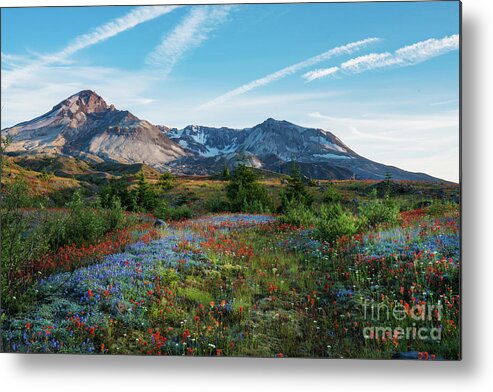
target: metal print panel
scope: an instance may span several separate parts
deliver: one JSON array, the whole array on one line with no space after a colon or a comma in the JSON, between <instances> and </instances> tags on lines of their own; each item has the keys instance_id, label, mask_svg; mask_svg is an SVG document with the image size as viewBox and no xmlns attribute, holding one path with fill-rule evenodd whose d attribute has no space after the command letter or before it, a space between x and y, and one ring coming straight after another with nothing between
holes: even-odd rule
<instances>
[{"instance_id":1,"label":"metal print panel","mask_svg":"<svg viewBox=\"0 0 493 392\"><path fill-rule=\"evenodd\" d=\"M1 351L12 353L159 355L445 360L460 360L460 120L460 3L455 1L262 4L5 8L1 9Z\"/></svg>"}]
</instances>

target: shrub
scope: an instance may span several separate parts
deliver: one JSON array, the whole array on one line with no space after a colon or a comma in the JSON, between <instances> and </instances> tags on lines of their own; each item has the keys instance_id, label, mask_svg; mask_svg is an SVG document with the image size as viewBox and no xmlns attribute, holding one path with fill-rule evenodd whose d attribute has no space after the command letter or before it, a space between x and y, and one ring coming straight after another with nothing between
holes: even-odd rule
<instances>
[{"instance_id":1,"label":"shrub","mask_svg":"<svg viewBox=\"0 0 493 392\"><path fill-rule=\"evenodd\" d=\"M326 220L330 220L335 219L342 215L344 212L344 210L340 203L336 203L334 204L323 204L320 208L320 216L319 214L320 219Z\"/></svg>"},{"instance_id":2,"label":"shrub","mask_svg":"<svg viewBox=\"0 0 493 392\"><path fill-rule=\"evenodd\" d=\"M7 311L18 311L26 309L35 296L35 286L30 282L22 278L22 273L28 268L30 260L47 249L48 245L42 230L34 224L32 218L21 209L31 206L31 200L28 195L28 188L25 182L17 181L10 185L2 186L0 211L1 217L1 272L0 293L2 300L2 308Z\"/></svg>"},{"instance_id":3,"label":"shrub","mask_svg":"<svg viewBox=\"0 0 493 392\"><path fill-rule=\"evenodd\" d=\"M323 194L323 202L329 204L335 203L339 203L341 200L341 196L339 192L337 191L335 186L333 183L329 183L326 189Z\"/></svg>"},{"instance_id":4,"label":"shrub","mask_svg":"<svg viewBox=\"0 0 493 392\"><path fill-rule=\"evenodd\" d=\"M246 200L241 211L254 214L269 213L270 213L273 209L270 202L267 200L255 199L251 201Z\"/></svg>"},{"instance_id":5,"label":"shrub","mask_svg":"<svg viewBox=\"0 0 493 392\"><path fill-rule=\"evenodd\" d=\"M312 210L308 207L300 204L295 204L293 203L288 205L284 213L279 219L280 222L299 227L303 226L308 227L315 225L316 221L316 217Z\"/></svg>"},{"instance_id":6,"label":"shrub","mask_svg":"<svg viewBox=\"0 0 493 392\"><path fill-rule=\"evenodd\" d=\"M339 203L332 205L323 205L320 210L320 217L317 221L315 233L318 238L325 241L332 242L344 235L351 236L357 233L360 228L360 221L351 212L343 210Z\"/></svg>"},{"instance_id":7,"label":"shrub","mask_svg":"<svg viewBox=\"0 0 493 392\"><path fill-rule=\"evenodd\" d=\"M225 180L229 180L231 175L228 165L227 166L226 162L225 162L221 176L222 179Z\"/></svg>"},{"instance_id":8,"label":"shrub","mask_svg":"<svg viewBox=\"0 0 493 392\"><path fill-rule=\"evenodd\" d=\"M170 206L161 200L158 205L158 206L154 211L154 215L158 218L164 220L174 220L189 219L193 216L193 212L191 208L186 205L174 206Z\"/></svg>"},{"instance_id":9,"label":"shrub","mask_svg":"<svg viewBox=\"0 0 493 392\"><path fill-rule=\"evenodd\" d=\"M437 201L433 201L429 207L427 207L427 213L432 216L439 216L444 214L458 211L459 207L458 204L454 203L450 201L444 201L441 200Z\"/></svg>"},{"instance_id":10,"label":"shrub","mask_svg":"<svg viewBox=\"0 0 493 392\"><path fill-rule=\"evenodd\" d=\"M73 196L72 200L68 204L69 214L67 218L65 235L66 237L63 242L67 244L72 242L78 245L93 241L100 237L106 231L107 223L104 215L99 207L93 208L85 207L80 191L76 191Z\"/></svg>"},{"instance_id":11,"label":"shrub","mask_svg":"<svg viewBox=\"0 0 493 392\"><path fill-rule=\"evenodd\" d=\"M175 207L170 209L170 215L169 219L172 220L190 219L193 215L193 211L190 207L186 205L182 205L182 206Z\"/></svg>"},{"instance_id":12,"label":"shrub","mask_svg":"<svg viewBox=\"0 0 493 392\"><path fill-rule=\"evenodd\" d=\"M121 202L119 198L115 197L113 199L109 209L105 211L107 226L106 231L121 230L126 224L126 217Z\"/></svg>"},{"instance_id":13,"label":"shrub","mask_svg":"<svg viewBox=\"0 0 493 392\"><path fill-rule=\"evenodd\" d=\"M374 227L381 223L395 223L399 220L400 216L400 210L399 205L392 200L387 195L384 200L375 199L365 203L360 206L359 209L360 216L363 218L370 227Z\"/></svg>"},{"instance_id":14,"label":"shrub","mask_svg":"<svg viewBox=\"0 0 493 392\"><path fill-rule=\"evenodd\" d=\"M229 205L227 200L216 194L214 194L206 201L205 206L207 210L207 211L215 213L220 212L229 211Z\"/></svg>"}]
</instances>

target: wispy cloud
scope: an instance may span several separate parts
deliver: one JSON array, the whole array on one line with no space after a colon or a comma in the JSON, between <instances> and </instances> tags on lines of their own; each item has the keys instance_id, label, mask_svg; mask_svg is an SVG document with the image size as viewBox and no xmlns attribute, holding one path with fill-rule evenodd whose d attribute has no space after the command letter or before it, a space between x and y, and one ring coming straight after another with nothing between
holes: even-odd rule
<instances>
[{"instance_id":1,"label":"wispy cloud","mask_svg":"<svg viewBox=\"0 0 493 392\"><path fill-rule=\"evenodd\" d=\"M401 48L395 52L397 56L408 62L413 64L428 60L429 59L441 55L450 51L459 49L459 35L455 34L441 39L434 39L434 38L423 41Z\"/></svg>"},{"instance_id":2,"label":"wispy cloud","mask_svg":"<svg viewBox=\"0 0 493 392\"><path fill-rule=\"evenodd\" d=\"M328 76L337 74L340 70L340 68L336 66L333 67L321 69L317 69L313 71L311 71L303 75L307 81L311 81L319 78L326 77Z\"/></svg>"},{"instance_id":3,"label":"wispy cloud","mask_svg":"<svg viewBox=\"0 0 493 392\"><path fill-rule=\"evenodd\" d=\"M346 116L333 115L316 112L309 113L303 125L333 131L342 140L358 153L367 158L416 172L425 172L437 177L453 181L458 181L459 175L458 153L459 139L459 112L455 109L448 111L442 111L431 113L408 112L391 114L378 112L352 116L350 113Z\"/></svg>"},{"instance_id":4,"label":"wispy cloud","mask_svg":"<svg viewBox=\"0 0 493 392\"><path fill-rule=\"evenodd\" d=\"M459 48L459 35L456 34L439 39L434 38L423 41L407 46L401 48L392 53L387 52L381 53L373 53L351 59L343 63L338 67L334 67L323 69L318 69L305 73L302 77L308 82L339 73L353 74L381 68L408 66L416 64L457 49Z\"/></svg>"},{"instance_id":5,"label":"wispy cloud","mask_svg":"<svg viewBox=\"0 0 493 392\"><path fill-rule=\"evenodd\" d=\"M147 56L146 61L148 65L159 69L161 77L165 77L169 74L181 58L189 51L199 46L209 38L210 34L224 22L233 8L233 6L202 6L193 8L177 27L170 33L165 35L159 45Z\"/></svg>"},{"instance_id":6,"label":"wispy cloud","mask_svg":"<svg viewBox=\"0 0 493 392\"><path fill-rule=\"evenodd\" d=\"M440 101L433 102L428 105L430 106L439 106L446 105L459 102L457 98L451 98L453 99L449 99Z\"/></svg>"},{"instance_id":7,"label":"wispy cloud","mask_svg":"<svg viewBox=\"0 0 493 392\"><path fill-rule=\"evenodd\" d=\"M119 109L130 109L136 115L144 119L149 119L148 107L153 106L155 97L150 92L155 83L153 79L143 72L131 71L115 68L77 64L67 66L49 65L43 67L14 84L6 91L2 91L2 105L6 105L1 117L1 128L13 126L18 123L38 116L49 111L54 105L78 91L86 89L94 90L108 102L114 104ZM163 113L154 108L155 113Z\"/></svg>"},{"instance_id":8,"label":"wispy cloud","mask_svg":"<svg viewBox=\"0 0 493 392\"><path fill-rule=\"evenodd\" d=\"M136 26L147 21L151 20L168 13L177 8L177 6L147 6L137 8L121 18L116 19L98 27L89 33L77 37L63 49L59 52L51 56L46 56L44 60L56 62L60 59L64 59L80 50L88 47L108 39Z\"/></svg>"},{"instance_id":9,"label":"wispy cloud","mask_svg":"<svg viewBox=\"0 0 493 392\"><path fill-rule=\"evenodd\" d=\"M319 55L313 57L282 69L266 76L243 85L220 96L200 106L199 109L204 109L226 101L232 98L246 93L257 88L261 87L288 76L298 72L303 69L307 68L338 55L350 54L380 40L377 38L368 38L366 39L354 42L341 46L336 47Z\"/></svg>"},{"instance_id":10,"label":"wispy cloud","mask_svg":"<svg viewBox=\"0 0 493 392\"><path fill-rule=\"evenodd\" d=\"M8 88L19 79L29 75L44 66L56 63L63 63L72 55L81 50L106 40L147 21L149 21L172 11L178 6L146 6L136 8L125 15L100 26L85 34L78 36L70 42L62 49L55 53L40 56L24 67L11 66L16 69L8 74L2 79L2 89Z\"/></svg>"}]
</instances>

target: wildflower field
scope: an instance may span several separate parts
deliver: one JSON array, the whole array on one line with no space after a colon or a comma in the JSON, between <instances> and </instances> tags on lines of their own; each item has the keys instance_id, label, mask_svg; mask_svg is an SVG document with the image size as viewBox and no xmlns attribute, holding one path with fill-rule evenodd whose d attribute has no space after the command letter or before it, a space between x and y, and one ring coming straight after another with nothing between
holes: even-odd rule
<instances>
[{"instance_id":1,"label":"wildflower field","mask_svg":"<svg viewBox=\"0 0 493 392\"><path fill-rule=\"evenodd\" d=\"M36 306L19 311L2 319L4 351L11 352L225 356L357 358L413 358L425 360L460 358L460 246L459 215L457 207L435 211L431 206L401 212L396 223L384 223L332 241L319 240L312 226L286 224L274 214L219 213L173 222L158 229L144 222L108 235L96 245L79 249L70 245L38 259L28 274L40 275L35 284Z\"/></svg>"}]
</instances>

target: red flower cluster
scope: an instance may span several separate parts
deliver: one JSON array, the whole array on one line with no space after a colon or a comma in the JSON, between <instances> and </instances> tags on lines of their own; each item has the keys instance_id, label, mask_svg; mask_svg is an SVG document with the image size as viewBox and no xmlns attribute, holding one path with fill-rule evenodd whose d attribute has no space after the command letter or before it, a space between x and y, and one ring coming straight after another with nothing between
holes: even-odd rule
<instances>
[{"instance_id":1,"label":"red flower cluster","mask_svg":"<svg viewBox=\"0 0 493 392\"><path fill-rule=\"evenodd\" d=\"M211 250L220 254L242 258L251 258L253 255L253 249L251 245L247 245L241 242L234 241L233 239L223 236L219 237L211 237L206 241L202 242L200 245L202 249Z\"/></svg>"},{"instance_id":2,"label":"red flower cluster","mask_svg":"<svg viewBox=\"0 0 493 392\"><path fill-rule=\"evenodd\" d=\"M47 253L28 264L30 266L21 274L24 279L35 277L37 272L50 273L60 270L72 270L99 260L108 255L120 252L126 246L135 241L141 240L147 243L151 240L158 238L159 234L156 230L152 228L150 223L145 223L132 229L143 234L139 239L134 237L129 229L124 229L111 232L106 234L104 238L93 244L78 246L74 244L64 246L58 249L58 251Z\"/></svg>"}]
</instances>

